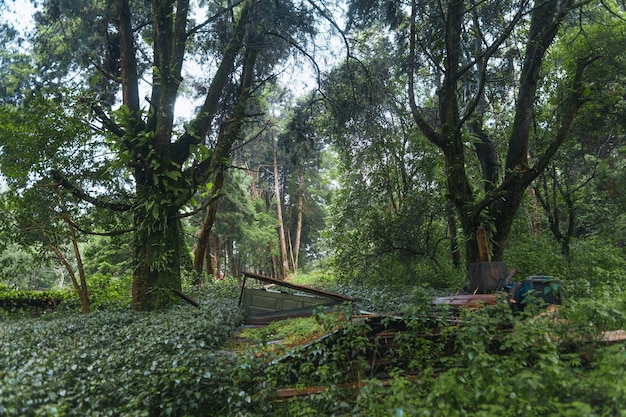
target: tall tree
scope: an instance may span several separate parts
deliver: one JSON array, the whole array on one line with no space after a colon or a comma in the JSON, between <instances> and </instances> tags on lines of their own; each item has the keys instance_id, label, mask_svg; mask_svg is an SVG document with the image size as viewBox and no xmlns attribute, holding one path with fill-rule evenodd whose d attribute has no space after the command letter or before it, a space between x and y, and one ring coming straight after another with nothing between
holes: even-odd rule
<instances>
[{"instance_id":1,"label":"tall tree","mask_svg":"<svg viewBox=\"0 0 626 417\"><path fill-rule=\"evenodd\" d=\"M579 108L587 101L584 71L595 60L594 56L580 56L576 66L565 74L570 86L561 101L562 115L552 140L533 159L529 160L529 142L533 134L532 118L545 74L542 65L560 29L572 13L590 2L548 0L537 3L527 1L499 2L447 1L443 3L413 0L408 11L397 1L371 2L351 1L354 22L371 21L371 16L381 16L400 32L398 54L405 56L409 103L415 124L424 135L443 152L447 195L456 208L464 235L466 262L478 261L478 250L474 233L480 225L486 227L492 236L492 260L502 260L513 220L529 185L547 166L567 137ZM503 118L502 113L494 110L507 101L515 104L501 109L510 114L502 131L493 129ZM468 153L470 143L481 169L478 176L472 173L472 155ZM505 154L502 171L497 153L500 148ZM384 9L386 13L370 13ZM509 80L504 84L498 80Z\"/></svg>"},{"instance_id":2,"label":"tall tree","mask_svg":"<svg viewBox=\"0 0 626 417\"><path fill-rule=\"evenodd\" d=\"M416 278L418 270L428 264L438 267L443 256L450 256L439 242L446 239L447 220L441 207L446 203L439 189L442 179L437 150L416 130L411 127L411 114L405 104L407 98L406 85L396 76L404 64L394 56L391 40L381 36L375 27L357 37L361 42L353 46L352 52L360 57L360 61L351 61L334 69L322 83L325 100L324 120L318 123L339 156L340 187L332 206L331 226L336 265L341 272L350 278L365 279L394 279L410 281Z\"/></svg>"},{"instance_id":3,"label":"tall tree","mask_svg":"<svg viewBox=\"0 0 626 417\"><path fill-rule=\"evenodd\" d=\"M283 163L284 180L287 184L284 188L289 197L282 199L287 208L287 235L289 259L292 273L297 274L300 263L301 250L306 219L310 224L316 207L314 184L319 182L319 170L323 140L315 131L315 124L318 119L317 114L320 109L315 105L317 98L315 94L310 94L296 103L292 112L278 137L276 146L285 155L282 159Z\"/></svg>"},{"instance_id":4,"label":"tall tree","mask_svg":"<svg viewBox=\"0 0 626 417\"><path fill-rule=\"evenodd\" d=\"M626 142L626 122L623 118L626 86L624 78L624 50L618 46L626 42L626 27L623 20L614 18L624 11L615 4L605 2L605 6L586 11L584 20L566 22L565 29L572 28L561 36L550 55L546 64L561 69L575 66L574 57L596 55L601 57L594 66L587 69L587 75L594 81L586 86L594 99L577 118L572 128L571 139L554 159L549 168L538 179L537 194L544 210L550 231L561 246L561 250L567 261L571 259L570 245L573 239L598 234L601 228L598 218L606 218L609 212L618 213L600 184L606 180L605 175L611 171L620 172L620 149ZM558 97L566 94L567 86L557 78L551 78L544 88L549 94L535 116L534 125L552 126L562 115L558 105ZM529 147L532 156L553 133L546 128ZM619 216L613 216L615 222L619 221Z\"/></svg>"},{"instance_id":5,"label":"tall tree","mask_svg":"<svg viewBox=\"0 0 626 417\"><path fill-rule=\"evenodd\" d=\"M74 104L90 108L95 140L105 137L108 152L102 157L110 167L128 179L124 193L106 196L107 184L94 176L91 183L99 185L86 188L80 185L80 173L67 171L59 164L40 174L49 175L62 187L78 198L97 207L132 213L133 263L132 308L139 310L155 309L169 303L172 289L180 289L181 259L187 251L183 240L180 211L196 192L228 166L228 159L235 141L240 140L240 128L250 114L250 101L265 77L270 77L273 66L285 59L291 45L302 43L313 31L312 7L306 2L281 1L272 3L271 14L263 2L255 0L212 2L204 9L197 8L188 0L73 2L63 0L43 2L43 11L36 16L39 30L35 43L43 79L56 86L67 85L75 80L86 80L79 87L88 87ZM198 77L190 77L198 87L201 103L192 117L183 124L175 117L175 105L183 90L195 86L184 83L184 66L192 59L191 52L205 52L200 58L204 73ZM121 92L121 107L115 100L117 91ZM194 16L207 16L198 24ZM274 34L273 43L268 39L268 33Z\"/></svg>"},{"instance_id":6,"label":"tall tree","mask_svg":"<svg viewBox=\"0 0 626 417\"><path fill-rule=\"evenodd\" d=\"M289 260L287 249L285 230L282 211L281 186L281 181L280 181L276 147L273 147L273 162L274 184L274 194L276 201L277 225L281 254L282 267L280 276L285 279L289 278L290 273Z\"/></svg>"}]
</instances>

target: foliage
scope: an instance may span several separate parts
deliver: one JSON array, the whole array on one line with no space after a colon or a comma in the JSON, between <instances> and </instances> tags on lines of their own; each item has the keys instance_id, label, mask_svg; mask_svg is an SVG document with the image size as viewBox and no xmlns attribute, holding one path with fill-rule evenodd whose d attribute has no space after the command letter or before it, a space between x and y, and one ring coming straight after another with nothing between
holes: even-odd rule
<instances>
[{"instance_id":1,"label":"foliage","mask_svg":"<svg viewBox=\"0 0 626 417\"><path fill-rule=\"evenodd\" d=\"M21 290L38 289L49 289L59 282L59 276L64 275L51 262L47 262L46 259L21 248L14 244L8 244L4 250L0 252L0 283L8 287Z\"/></svg>"},{"instance_id":2,"label":"foliage","mask_svg":"<svg viewBox=\"0 0 626 417\"><path fill-rule=\"evenodd\" d=\"M111 237L97 236L90 239L83 245L83 253L86 273L89 275L101 274L119 278L130 274L132 269L131 260L131 246L127 235Z\"/></svg>"},{"instance_id":3,"label":"foliage","mask_svg":"<svg viewBox=\"0 0 626 417\"><path fill-rule=\"evenodd\" d=\"M316 362L338 358L331 369L338 367L344 371L323 374L328 378L324 392L304 397L296 397L271 405L273 415L327 415L374 416L407 415L484 416L498 415L515 416L530 413L539 416L566 415L617 415L626 405L626 395L620 382L611 382L607 392L602 390L603 378L612 381L622 381L624 370L620 365L626 356L623 345L604 349L598 345L588 345L572 353L570 339L582 335L571 330L577 328L579 321L565 325L549 316L537 315L538 311L516 318L507 305L503 304L491 308L461 314L462 321L453 327L442 321L438 322L442 337L437 341L424 344L424 327L417 325L410 326L408 332L412 337L397 338L400 349L405 345L416 354L415 368L408 374L398 369L390 372L390 380L365 379L362 387L353 391L339 388L351 366L345 357L336 357L335 346L339 349L358 351L364 347L358 332L352 335L348 341L309 352L323 357ZM291 370L279 366L277 381L285 381L279 377L292 374L304 383L318 382L319 369L305 366L311 358L301 360L299 368ZM590 346L594 352L581 367ZM295 350L293 358L300 359L303 354ZM423 354L419 355L421 345L427 346Z\"/></svg>"},{"instance_id":4,"label":"foliage","mask_svg":"<svg viewBox=\"0 0 626 417\"><path fill-rule=\"evenodd\" d=\"M407 324L395 337L393 350L384 354L385 363L394 365L382 379L372 378L370 356L379 342L366 336L372 327L361 320L350 320L351 306L332 313L320 313L311 318L278 322L266 327L237 334L250 340L247 347L237 345L233 334L242 317L236 306L238 293L235 282L228 280L186 290L202 305L198 310L185 305L158 312L139 313L124 309L98 311L83 317L55 315L8 321L0 331L0 415L41 415L266 416L386 416L391 415L502 416L617 415L626 407L626 393L623 386L626 353L622 344L606 347L600 343L600 329L624 325L624 295L609 288L601 299L578 299L562 306L558 315L530 307L522 313L515 313L504 303L474 311L465 310L455 313L459 320L449 321L451 310L434 315L428 303L433 290L417 287L402 308L402 321L387 319L388 325ZM374 294L373 309L381 312L383 303L398 298L399 292L361 288L363 294ZM277 389L322 387L313 394L276 400ZM328 336L307 344L322 329ZM274 349L273 339L286 340L281 349Z\"/></svg>"},{"instance_id":5,"label":"foliage","mask_svg":"<svg viewBox=\"0 0 626 417\"><path fill-rule=\"evenodd\" d=\"M100 274L91 274L88 280L88 286L91 304L93 310L101 310L114 309L128 306L130 302L131 276L120 276L122 277Z\"/></svg>"},{"instance_id":6,"label":"foliage","mask_svg":"<svg viewBox=\"0 0 626 417\"><path fill-rule=\"evenodd\" d=\"M60 304L70 299L71 295L68 291L60 290L37 291L31 290L16 290L7 288L0 285L0 316L4 315L11 316L29 313L34 315L52 311L57 308Z\"/></svg>"},{"instance_id":7,"label":"foliage","mask_svg":"<svg viewBox=\"0 0 626 417\"><path fill-rule=\"evenodd\" d=\"M219 415L228 409L230 400L237 397L238 392L229 379L229 371L236 358L229 353L217 350L238 324L241 318L235 299L219 297L212 300L203 300L200 308L180 307L154 314L134 313L128 310L112 310L93 313L85 317L59 317L48 320L21 320L5 325L0 333L2 344L0 355L0 415L13 416L57 415L69 416L106 415Z\"/></svg>"},{"instance_id":8,"label":"foliage","mask_svg":"<svg viewBox=\"0 0 626 417\"><path fill-rule=\"evenodd\" d=\"M414 129L410 128L410 115L402 102L406 97L405 88L394 74L401 65L390 52L392 47L384 37L372 34L374 41L358 45L363 58L358 66L347 63L335 69L325 80L323 87L328 103L324 115L324 130L338 156L339 190L334 193L330 208L331 216L327 237L333 249L333 264L337 273L347 280L374 282L382 276L401 283L434 282L433 277L447 276L450 253L449 233L445 207L446 202L440 190L444 182L436 148ZM445 280L438 285L445 286L451 284Z\"/></svg>"},{"instance_id":9,"label":"foliage","mask_svg":"<svg viewBox=\"0 0 626 417\"><path fill-rule=\"evenodd\" d=\"M612 292L626 285L626 253L612 242L597 238L577 239L572 242L570 251L571 261L567 262L562 255L560 248L548 233L536 237L520 229L511 243L506 260L508 267L517 269L513 280L522 280L529 276L543 275L557 277L563 284L566 298L576 299L592 297L598 294L603 294L608 288Z\"/></svg>"}]
</instances>

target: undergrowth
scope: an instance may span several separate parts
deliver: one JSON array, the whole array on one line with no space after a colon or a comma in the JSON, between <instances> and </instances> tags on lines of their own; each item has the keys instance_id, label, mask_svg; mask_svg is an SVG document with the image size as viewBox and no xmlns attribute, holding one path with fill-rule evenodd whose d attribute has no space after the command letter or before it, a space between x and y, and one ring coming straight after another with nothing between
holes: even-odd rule
<instances>
[{"instance_id":1,"label":"undergrowth","mask_svg":"<svg viewBox=\"0 0 626 417\"><path fill-rule=\"evenodd\" d=\"M276 323L261 330L238 332L243 316L237 305L238 289L232 281L186 290L201 305L198 309L184 304L162 312L136 313L124 308L111 308L84 316L57 313L36 318L8 320L0 330L0 416L334 416L626 416L626 351L623 343L607 347L601 340L601 331L619 328L624 324L625 297L621 291L608 292L597 299L573 299L553 314L532 303L523 313L515 313L504 303L474 311L432 311L428 301L433 292L422 287L402 292L359 288L348 293L367 297L373 311L398 311L375 322L351 316L352 306L308 318ZM252 342L242 345L232 337L236 334ZM283 340L282 348L274 348L273 341Z\"/></svg>"},{"instance_id":2,"label":"undergrowth","mask_svg":"<svg viewBox=\"0 0 626 417\"><path fill-rule=\"evenodd\" d=\"M212 301L203 299L200 308L181 306L157 313L139 313L124 309L95 312L87 316L52 316L36 319L24 319L6 324L0 332L0 416L101 416L105 415L160 416L221 415L239 400L237 389L229 377L237 358L231 353L219 349L243 319L235 298L216 298Z\"/></svg>"}]
</instances>

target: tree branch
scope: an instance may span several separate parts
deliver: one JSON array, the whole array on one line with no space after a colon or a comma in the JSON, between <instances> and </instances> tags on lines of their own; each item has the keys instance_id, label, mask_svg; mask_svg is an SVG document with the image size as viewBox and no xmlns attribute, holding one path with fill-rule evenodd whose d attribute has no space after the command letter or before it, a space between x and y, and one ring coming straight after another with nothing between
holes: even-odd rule
<instances>
[{"instance_id":1,"label":"tree branch","mask_svg":"<svg viewBox=\"0 0 626 417\"><path fill-rule=\"evenodd\" d=\"M230 76L234 69L236 57L243 46L243 40L249 21L249 7L247 4L242 10L234 32L229 43L224 50L222 60L213 78L203 104L199 112L186 130L172 146L172 160L182 165L189 155L190 151L190 146L201 142L204 137L206 137L210 129L217 110L222 92L227 84Z\"/></svg>"},{"instance_id":2,"label":"tree branch","mask_svg":"<svg viewBox=\"0 0 626 417\"><path fill-rule=\"evenodd\" d=\"M91 196L65 178L62 173L56 170L52 170L50 174L53 180L60 186L67 190L73 195L81 200L88 202L97 207L108 209L121 212L128 211L132 208L132 205L124 203L118 203L106 201Z\"/></svg>"},{"instance_id":3,"label":"tree branch","mask_svg":"<svg viewBox=\"0 0 626 417\"><path fill-rule=\"evenodd\" d=\"M416 103L415 96L415 84L415 57L416 41L416 14L417 6L415 1L412 2L410 29L410 49L408 67L408 88L409 102L413 119L418 127L429 140L440 148L444 148L445 144L443 139L424 118Z\"/></svg>"}]
</instances>

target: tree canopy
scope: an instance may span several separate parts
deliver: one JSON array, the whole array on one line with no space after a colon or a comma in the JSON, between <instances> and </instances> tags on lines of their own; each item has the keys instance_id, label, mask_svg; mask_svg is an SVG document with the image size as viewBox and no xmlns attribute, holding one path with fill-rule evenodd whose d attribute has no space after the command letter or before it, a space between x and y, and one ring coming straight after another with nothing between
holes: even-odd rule
<instances>
[{"instance_id":1,"label":"tree canopy","mask_svg":"<svg viewBox=\"0 0 626 417\"><path fill-rule=\"evenodd\" d=\"M145 311L169 304L173 290L180 290L187 269L197 284L206 276L238 275L244 267L284 278L323 259L349 280L386 275L424 280L433 270L452 275L479 260L475 232L486 228L491 242L490 260L504 260L522 221L529 220L528 233L538 237L544 228L570 261L572 241L601 235L617 247L624 239L602 220L610 212L621 226L624 221L624 52L624 7L615 2L545 0L433 2L429 0L319 2L314 0L164 1L107 0L94 2L57 0L38 2L32 32L4 22L0 58L0 170L4 181L2 237L23 248L42 248L59 259L89 303L81 248L99 236L120 241L127 257L132 276L132 308ZM300 72L301 79L285 81L288 72Z\"/></svg>"}]
</instances>

